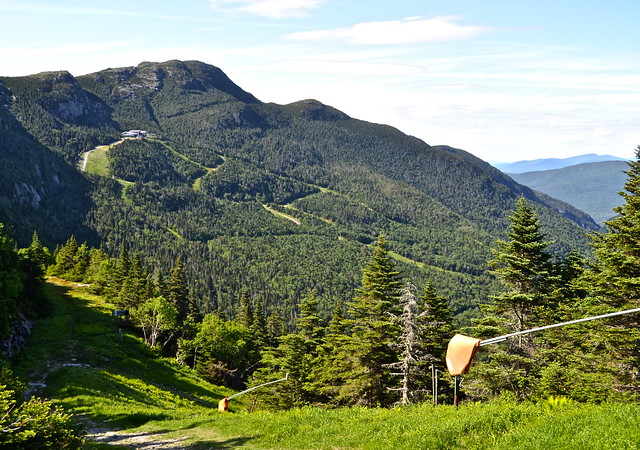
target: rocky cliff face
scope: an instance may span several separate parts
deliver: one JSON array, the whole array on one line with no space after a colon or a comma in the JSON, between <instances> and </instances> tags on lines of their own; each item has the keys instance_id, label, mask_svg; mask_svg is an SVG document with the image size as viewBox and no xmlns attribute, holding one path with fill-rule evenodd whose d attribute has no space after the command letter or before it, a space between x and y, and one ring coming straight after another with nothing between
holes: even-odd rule
<instances>
[{"instance_id":1,"label":"rocky cliff face","mask_svg":"<svg viewBox=\"0 0 640 450\"><path fill-rule=\"evenodd\" d=\"M10 335L6 339L0 340L0 353L9 359L14 359L26 346L28 342L34 322L34 321L23 316L18 320L14 321L12 324L12 329Z\"/></svg>"}]
</instances>

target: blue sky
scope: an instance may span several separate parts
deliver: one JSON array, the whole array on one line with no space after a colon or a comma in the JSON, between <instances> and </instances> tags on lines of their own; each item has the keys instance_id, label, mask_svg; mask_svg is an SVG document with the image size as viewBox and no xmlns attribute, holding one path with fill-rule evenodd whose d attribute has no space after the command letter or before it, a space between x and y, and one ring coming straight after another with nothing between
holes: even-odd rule
<instances>
[{"instance_id":1,"label":"blue sky","mask_svg":"<svg viewBox=\"0 0 640 450\"><path fill-rule=\"evenodd\" d=\"M65 69L76 75L152 61L197 59L219 67L244 89L266 102L285 103L311 98L333 106L355 118L392 125L433 145L444 144L462 148L491 163L595 153L632 158L640 137L640 2L616 0L459 1L255 0L108 1L60 0L53 2L24 0L0 1L0 75L13 76Z\"/></svg>"}]
</instances>

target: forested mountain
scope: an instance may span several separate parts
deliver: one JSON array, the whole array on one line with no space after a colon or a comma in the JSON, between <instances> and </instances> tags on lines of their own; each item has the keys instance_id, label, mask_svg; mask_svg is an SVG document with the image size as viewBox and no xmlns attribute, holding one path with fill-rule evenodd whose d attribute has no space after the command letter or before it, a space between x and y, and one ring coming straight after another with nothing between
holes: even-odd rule
<instances>
[{"instance_id":1,"label":"forested mountain","mask_svg":"<svg viewBox=\"0 0 640 450\"><path fill-rule=\"evenodd\" d=\"M604 161L589 163L579 164L559 169L510 174L513 179L536 190L562 200L588 213L595 220L601 224L615 216L613 208L619 206L622 200L618 194L623 188L626 176L624 171L628 170L628 164L624 161Z\"/></svg>"},{"instance_id":2,"label":"forested mountain","mask_svg":"<svg viewBox=\"0 0 640 450\"><path fill-rule=\"evenodd\" d=\"M515 201L522 195L534 203L556 249L566 254L571 247L587 253L585 231L599 228L591 218L575 208L520 185L501 172L463 150L431 146L392 127L357 120L313 99L285 105L263 103L233 83L220 69L197 61L171 61L114 69L77 77L65 72L49 72L31 76L0 78L0 149L2 153L0 221L14 225L17 241L26 245L34 230L52 248L72 234L115 255L124 244L132 251L141 251L148 267L166 272L182 257L193 297L203 311L221 310L233 316L242 290L292 321L299 299L315 288L325 315L333 304L351 299L371 244L382 231L388 236L391 254L399 260L399 268L418 284L429 278L458 314L496 290L487 268L492 243L504 236ZM114 143L126 129L148 130L150 138L125 141L109 149L100 171L81 172L77 167L80 154L98 145Z\"/></svg>"}]
</instances>

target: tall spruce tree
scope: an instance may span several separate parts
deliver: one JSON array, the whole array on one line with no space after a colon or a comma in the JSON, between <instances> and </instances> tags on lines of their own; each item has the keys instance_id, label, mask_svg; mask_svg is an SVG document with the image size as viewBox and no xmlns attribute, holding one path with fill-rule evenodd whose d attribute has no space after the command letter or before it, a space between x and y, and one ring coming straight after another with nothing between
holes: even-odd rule
<instances>
[{"instance_id":1,"label":"tall spruce tree","mask_svg":"<svg viewBox=\"0 0 640 450\"><path fill-rule=\"evenodd\" d=\"M178 313L178 323L181 324L185 321L189 313L189 294L186 279L184 264L181 256L179 256L173 268L171 269L166 288L169 302L175 307Z\"/></svg>"},{"instance_id":2,"label":"tall spruce tree","mask_svg":"<svg viewBox=\"0 0 640 450\"><path fill-rule=\"evenodd\" d=\"M630 161L624 191L619 192L625 202L614 210L618 216L606 222L606 232L591 234L595 260L584 276L585 281L584 286L589 289L590 295L585 302L588 312L594 314L640 307L640 145L635 151L635 160ZM611 396L615 396L619 393L640 399L640 314L636 313L616 317L593 325L587 338L600 357L602 371L609 374L608 378L613 380Z\"/></svg>"},{"instance_id":3,"label":"tall spruce tree","mask_svg":"<svg viewBox=\"0 0 640 450\"><path fill-rule=\"evenodd\" d=\"M511 224L507 234L509 240L497 240L497 248L493 250L494 258L489 262L497 278L506 288L505 292L493 297L493 304L481 306L485 316L479 323L474 334L479 337L490 337L511 332L524 330L537 325L551 315L549 309L551 294L556 285L551 260L551 254L546 251L550 243L541 232L541 225L536 213L524 198L520 198L510 218ZM536 348L533 336L524 335L499 346L493 346L485 352L485 356L489 356L489 361L476 369L472 383L468 383L470 390L481 396L498 394L503 391L511 391L521 400L533 395L536 380L543 363L536 355Z\"/></svg>"},{"instance_id":4,"label":"tall spruce tree","mask_svg":"<svg viewBox=\"0 0 640 450\"><path fill-rule=\"evenodd\" d=\"M388 242L384 234L380 234L371 258L363 269L362 286L357 290L355 299L348 304L349 323L352 333L349 346L342 351L349 351L353 356L353 365L349 369L349 376L342 390L342 396L352 396L354 404L366 406L385 406L393 403L394 397L389 389L395 385L388 365L397 361L397 353L393 346L399 336L399 329L390 316L399 312L399 302L401 283L400 272L396 270L395 262L390 256L387 249Z\"/></svg>"},{"instance_id":5,"label":"tall spruce tree","mask_svg":"<svg viewBox=\"0 0 640 450\"><path fill-rule=\"evenodd\" d=\"M507 291L493 298L497 312L509 318L512 322L514 331L521 331L536 324L553 287L551 272L551 254L547 252L547 247L553 242L547 241L541 231L541 225L536 213L522 196L517 202L515 209L510 217L511 223L508 233L508 241L499 240L496 244L497 248L493 250L494 258L489 263L497 279L506 287Z\"/></svg>"},{"instance_id":6,"label":"tall spruce tree","mask_svg":"<svg viewBox=\"0 0 640 450\"><path fill-rule=\"evenodd\" d=\"M323 341L324 329L323 324L318 312L319 306L319 300L314 291L300 301L300 313L296 322L297 332L278 337L279 343L275 348L266 349L262 353L261 368L255 372L252 382L255 385L281 378L289 373L288 382L275 384L260 391L257 395L263 405L268 407L281 409L312 404L319 400L320 396L314 378L314 369L318 364L318 350Z\"/></svg>"},{"instance_id":7,"label":"tall spruce tree","mask_svg":"<svg viewBox=\"0 0 640 450\"><path fill-rule=\"evenodd\" d=\"M325 334L324 343L318 347L318 362L313 368L313 374L312 378L315 386L315 391L322 396L323 401L334 406L342 406L355 403L353 399L344 388L350 369L354 364L353 355L347 350L351 345L351 337L348 332L348 325L343 305L339 303L334 306L331 320Z\"/></svg>"}]
</instances>

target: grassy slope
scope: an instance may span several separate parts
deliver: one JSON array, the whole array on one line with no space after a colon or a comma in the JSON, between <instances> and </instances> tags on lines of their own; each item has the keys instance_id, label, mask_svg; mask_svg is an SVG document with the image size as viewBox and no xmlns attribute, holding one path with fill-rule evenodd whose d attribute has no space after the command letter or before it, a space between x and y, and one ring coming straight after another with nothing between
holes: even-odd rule
<instances>
[{"instance_id":1,"label":"grassy slope","mask_svg":"<svg viewBox=\"0 0 640 450\"><path fill-rule=\"evenodd\" d=\"M116 319L110 315L111 306L98 298L69 287L51 286L56 305L54 315L36 324L30 346L17 364L17 372L36 380L46 380L45 395L74 413L92 428L97 426L120 430L108 438L111 445L146 446L163 442L167 446L197 448L412 448L484 448L488 449L589 448L633 449L640 440L640 405L583 405L548 402L543 404L517 404L506 401L496 401L489 404L464 404L457 410L450 406L433 407L427 404L399 409L372 409L350 408L331 410L308 408L276 413L246 413L249 396L232 401L232 414L219 413L212 405L230 392L199 380L191 371L156 355L142 344L139 338L125 331L123 343L118 341ZM87 448L107 448L106 444L88 443Z\"/></svg>"}]
</instances>

